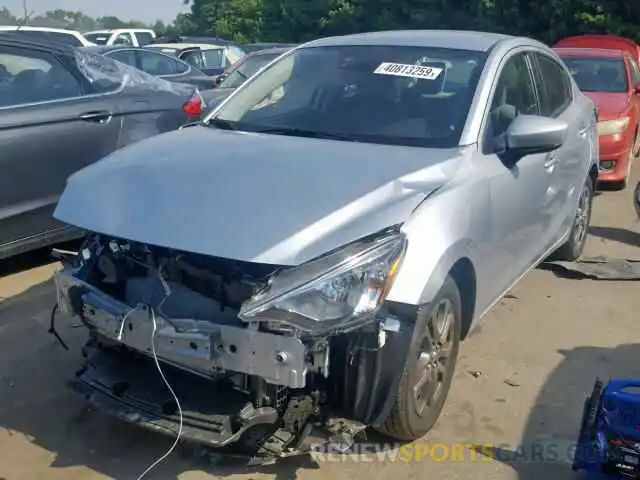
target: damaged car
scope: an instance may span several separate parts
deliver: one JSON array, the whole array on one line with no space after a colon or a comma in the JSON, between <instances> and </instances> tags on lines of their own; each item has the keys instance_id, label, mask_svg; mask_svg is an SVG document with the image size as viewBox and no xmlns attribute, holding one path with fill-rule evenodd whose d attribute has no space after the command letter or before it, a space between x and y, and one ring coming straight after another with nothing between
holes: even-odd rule
<instances>
[{"instance_id":1,"label":"damaged car","mask_svg":"<svg viewBox=\"0 0 640 480\"><path fill-rule=\"evenodd\" d=\"M566 259L577 259L584 247L597 171L597 137L593 103L582 94L555 53L537 41L489 33L426 30L368 33L315 40L288 52L238 88L200 124L137 143L71 176L56 209L55 218L90 232L76 258L55 275L59 309L80 318L89 331L84 361L72 383L94 406L132 423L174 436L180 422L184 440L270 459L309 449L320 435L330 444L348 448L363 429L370 426L398 440L411 441L424 436L437 421L451 385L460 343L490 308L528 271L551 254ZM180 403L180 410L158 372L160 364Z\"/></svg>"}]
</instances>

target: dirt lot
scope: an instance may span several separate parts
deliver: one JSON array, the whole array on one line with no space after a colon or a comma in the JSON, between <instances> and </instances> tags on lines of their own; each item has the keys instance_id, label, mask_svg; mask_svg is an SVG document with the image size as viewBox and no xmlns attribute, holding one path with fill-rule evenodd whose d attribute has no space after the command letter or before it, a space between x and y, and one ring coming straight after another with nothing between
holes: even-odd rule
<instances>
[{"instance_id":1,"label":"dirt lot","mask_svg":"<svg viewBox=\"0 0 640 480\"><path fill-rule=\"evenodd\" d=\"M574 478L563 453L576 436L584 396L590 389L595 376L640 376L640 321L640 292L637 283L561 279L549 271L535 270L487 316L480 330L464 343L453 389L444 413L435 430L424 440L434 448L431 456L423 451L420 461L382 460L376 454L356 458L329 458L288 463L275 468L255 470L204 468L201 463L174 455L147 478L190 480L216 478L247 479L278 478L390 479L402 476L409 478L471 479L481 477L500 479ZM47 332L48 317L54 298L50 277L57 265L47 263L45 254L33 254L1 266L0 293L0 480L67 479L134 479L172 442L82 408L84 403L64 386L79 364L78 348L85 333L68 321L62 321L61 332L71 345L71 353L62 349ZM606 254L617 257L638 258L640 242L628 188L625 192L603 192L596 200L592 230L587 255ZM493 444L506 451L524 445L518 461L502 456L497 461L465 450L463 457L451 458L455 443ZM548 445L558 455L547 454L544 462L531 462L528 445Z\"/></svg>"}]
</instances>

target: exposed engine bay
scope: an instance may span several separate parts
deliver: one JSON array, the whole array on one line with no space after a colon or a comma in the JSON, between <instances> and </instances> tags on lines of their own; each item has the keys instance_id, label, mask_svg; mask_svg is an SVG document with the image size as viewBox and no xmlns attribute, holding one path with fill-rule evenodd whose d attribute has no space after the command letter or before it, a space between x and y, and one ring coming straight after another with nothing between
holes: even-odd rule
<instances>
[{"instance_id":1,"label":"exposed engine bay","mask_svg":"<svg viewBox=\"0 0 640 480\"><path fill-rule=\"evenodd\" d=\"M307 451L317 432L327 441L348 448L357 433L384 420L410 342L412 325L405 323L400 307L384 304L342 323L334 322L330 328L316 328L273 310L263 315L246 315L247 306L271 295L279 277L287 278L289 268L216 258L90 234L75 262L55 275L59 309L80 318L89 331L89 339L82 351L85 361L72 384L96 407L129 422L175 436L178 408L154 366L154 357L166 367L166 378L180 400L185 439L252 457L272 458Z\"/></svg>"}]
</instances>

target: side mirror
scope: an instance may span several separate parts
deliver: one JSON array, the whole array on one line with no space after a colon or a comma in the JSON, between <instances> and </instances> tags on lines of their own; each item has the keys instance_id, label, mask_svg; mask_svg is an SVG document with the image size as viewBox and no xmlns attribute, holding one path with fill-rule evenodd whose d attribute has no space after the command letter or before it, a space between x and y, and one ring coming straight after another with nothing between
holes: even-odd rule
<instances>
[{"instance_id":1,"label":"side mirror","mask_svg":"<svg viewBox=\"0 0 640 480\"><path fill-rule=\"evenodd\" d=\"M568 129L568 125L566 122L537 115L519 115L513 120L506 133L506 143L504 153L509 160L514 163L528 155L553 151L563 145L567 137Z\"/></svg>"}]
</instances>

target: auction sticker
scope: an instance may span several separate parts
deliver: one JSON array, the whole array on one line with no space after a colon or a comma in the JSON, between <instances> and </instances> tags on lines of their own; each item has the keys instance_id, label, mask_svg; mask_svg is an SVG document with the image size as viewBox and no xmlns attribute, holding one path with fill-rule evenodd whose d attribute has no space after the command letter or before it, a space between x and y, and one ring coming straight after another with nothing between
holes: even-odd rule
<instances>
[{"instance_id":1,"label":"auction sticker","mask_svg":"<svg viewBox=\"0 0 640 480\"><path fill-rule=\"evenodd\" d=\"M386 62L382 63L375 69L374 74L388 75L406 77L429 80L435 80L442 73L443 69L434 67Z\"/></svg>"}]
</instances>

